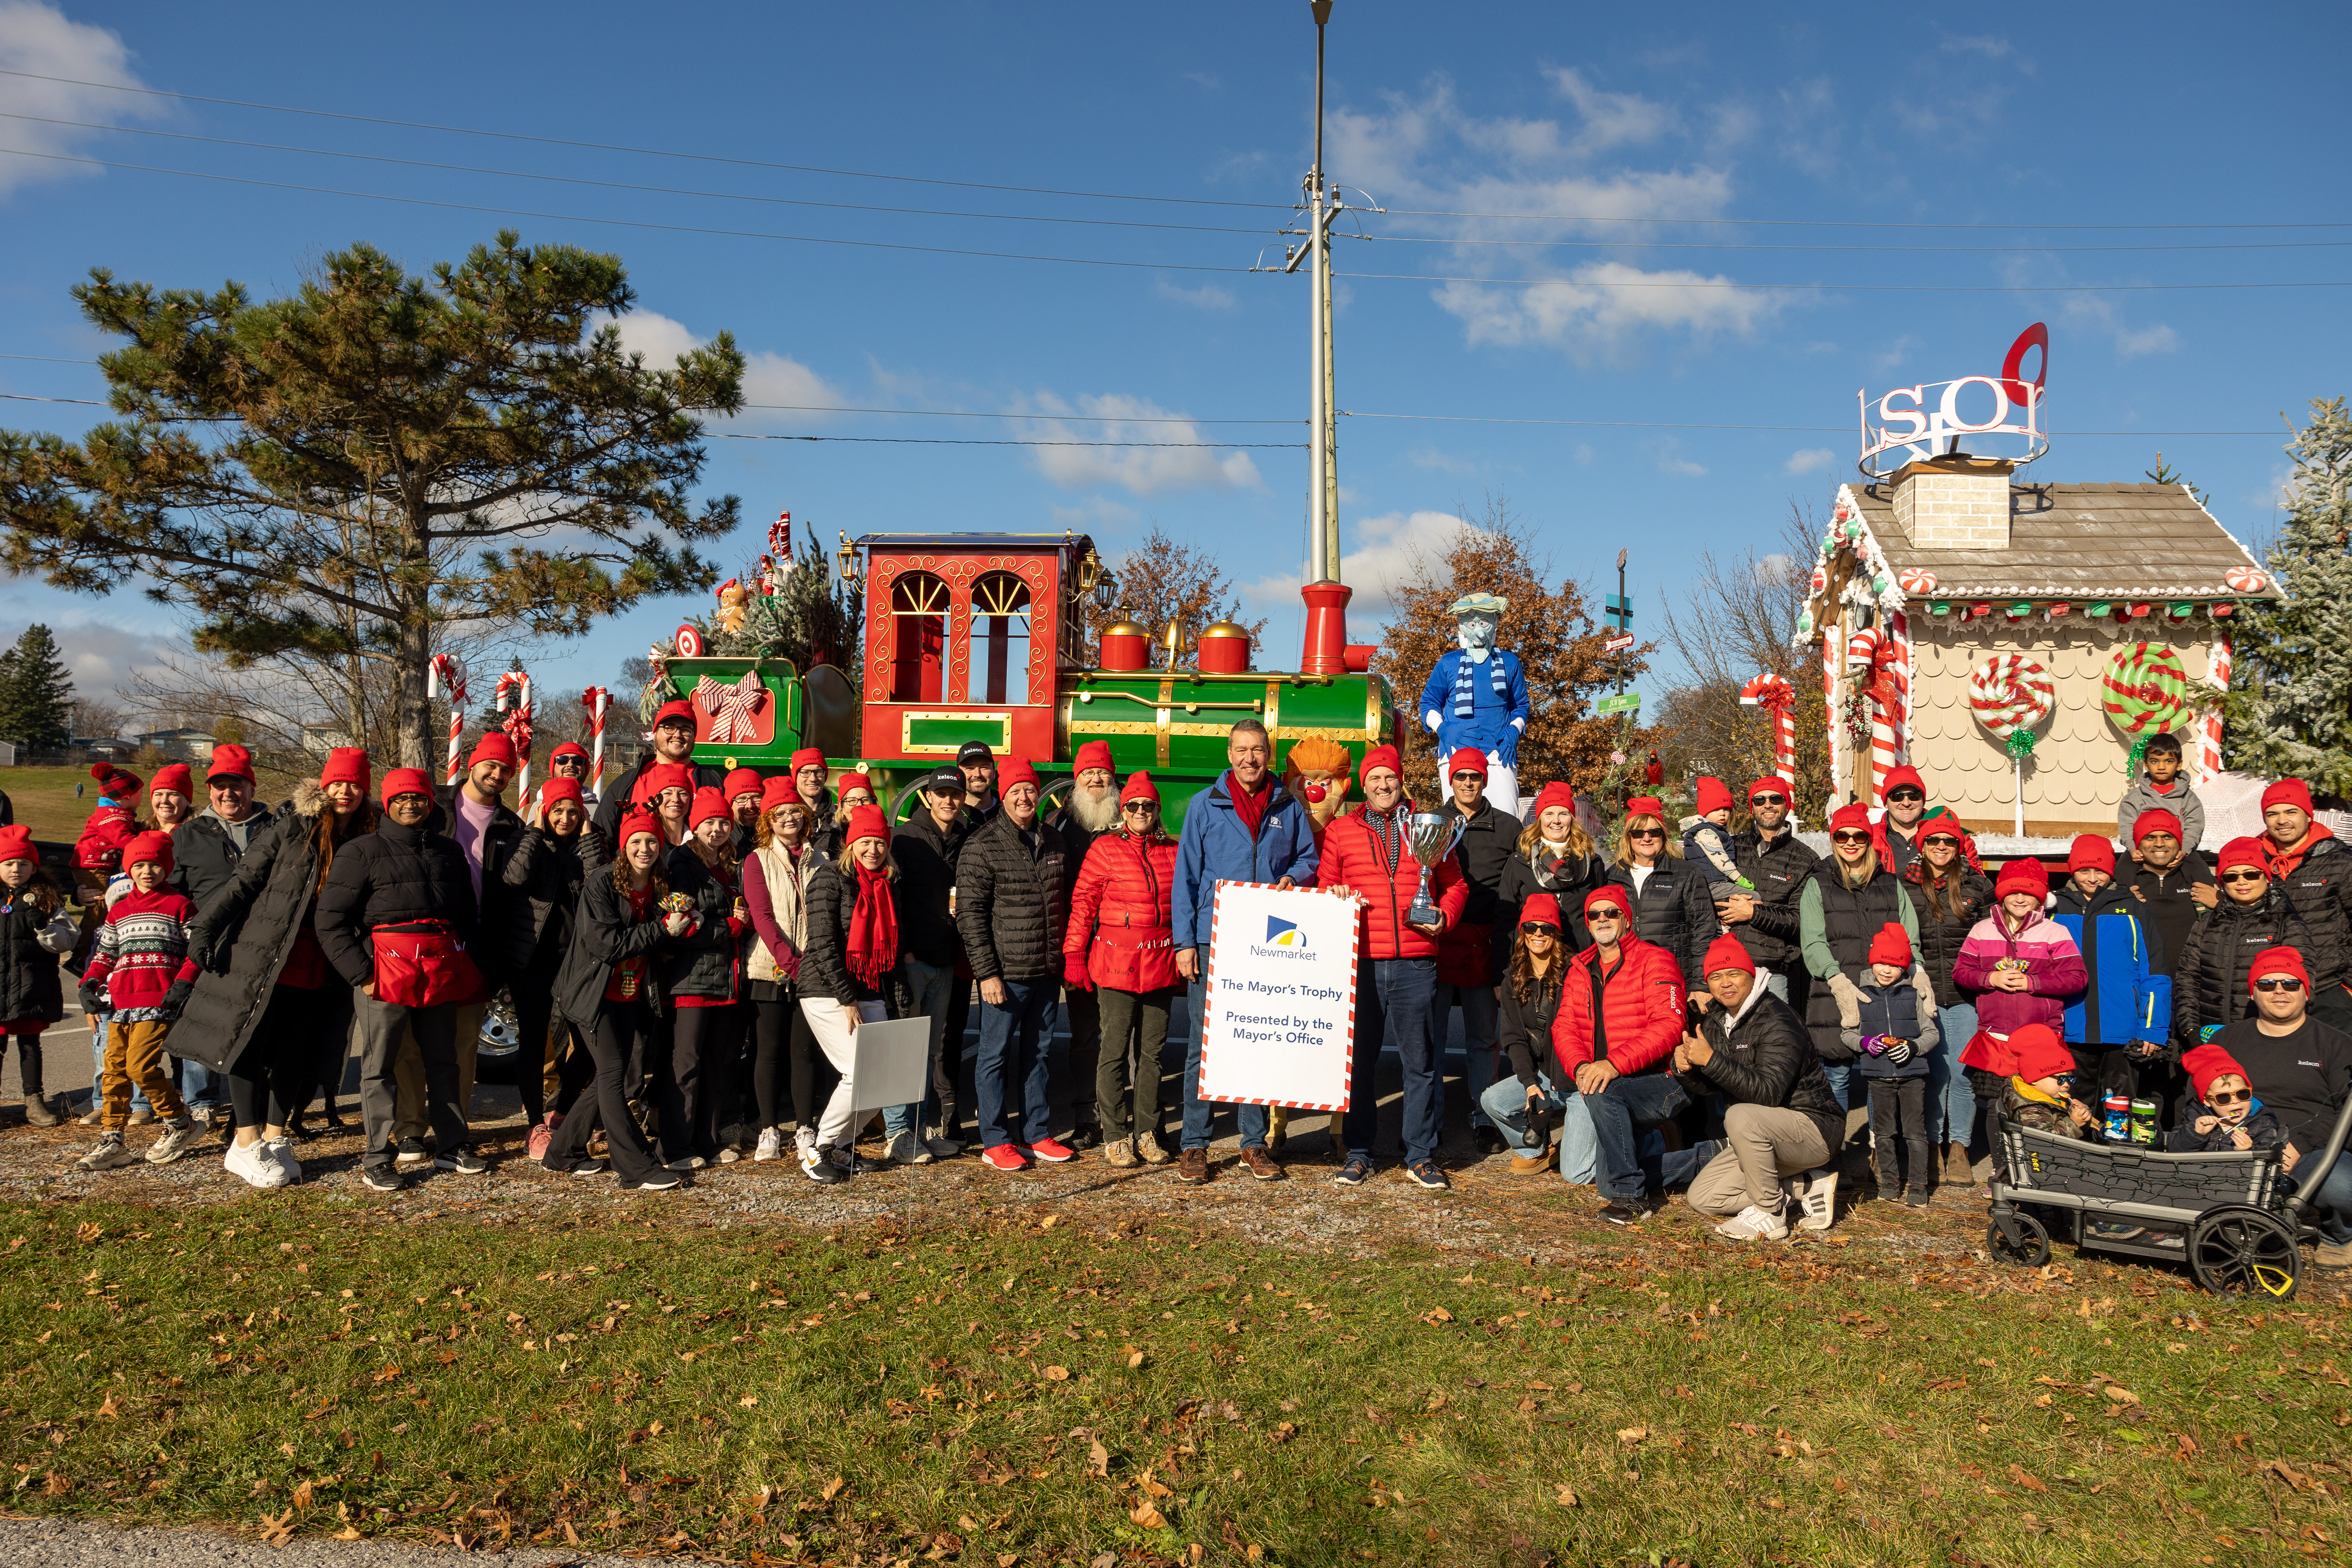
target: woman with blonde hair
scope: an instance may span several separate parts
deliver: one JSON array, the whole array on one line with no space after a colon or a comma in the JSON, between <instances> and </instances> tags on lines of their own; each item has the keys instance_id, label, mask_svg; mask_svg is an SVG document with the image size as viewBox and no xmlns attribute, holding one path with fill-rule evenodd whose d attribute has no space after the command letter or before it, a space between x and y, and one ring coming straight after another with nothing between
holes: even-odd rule
<instances>
[{"instance_id":1,"label":"woman with blonde hair","mask_svg":"<svg viewBox=\"0 0 2352 1568\"><path fill-rule=\"evenodd\" d=\"M1900 923L1916 952L1919 940L1918 915L1901 879L1881 865L1867 806L1851 802L1831 816L1832 854L1817 863L1799 897L1800 947L1815 984L1809 998L1806 1023L1840 1105L1847 1105L1847 1083L1854 1056L1842 1039L1843 1030L1858 1026L1861 998L1857 981L1867 967L1870 944L1887 922Z\"/></svg>"},{"instance_id":2,"label":"woman with blonde hair","mask_svg":"<svg viewBox=\"0 0 2352 1568\"><path fill-rule=\"evenodd\" d=\"M1680 966L1690 998L1703 1006L1709 994L1705 983L1705 952L1720 929L1706 879L1683 858L1679 841L1668 831L1664 804L1654 796L1630 799L1607 881L1624 888L1635 935L1671 952Z\"/></svg>"},{"instance_id":3,"label":"woman with blonde hair","mask_svg":"<svg viewBox=\"0 0 2352 1568\"><path fill-rule=\"evenodd\" d=\"M1547 784L1538 795L1534 818L1520 834L1503 879L1499 901L1516 912L1537 894L1551 895L1565 916L1561 940L1570 954L1591 944L1581 917L1582 896L1606 879L1607 866L1580 821L1571 787L1562 781Z\"/></svg>"}]
</instances>

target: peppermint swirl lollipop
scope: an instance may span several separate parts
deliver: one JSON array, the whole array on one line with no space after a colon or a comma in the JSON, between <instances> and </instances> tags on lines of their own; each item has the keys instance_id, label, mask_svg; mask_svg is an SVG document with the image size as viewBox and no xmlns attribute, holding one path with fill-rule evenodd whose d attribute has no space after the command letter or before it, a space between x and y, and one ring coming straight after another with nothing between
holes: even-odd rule
<instances>
[{"instance_id":1,"label":"peppermint swirl lollipop","mask_svg":"<svg viewBox=\"0 0 2352 1568\"><path fill-rule=\"evenodd\" d=\"M1971 674L1969 702L1976 721L2016 759L2030 755L2035 743L2034 731L2054 711L2054 683L2045 668L2021 654L1994 654L1977 665Z\"/></svg>"}]
</instances>

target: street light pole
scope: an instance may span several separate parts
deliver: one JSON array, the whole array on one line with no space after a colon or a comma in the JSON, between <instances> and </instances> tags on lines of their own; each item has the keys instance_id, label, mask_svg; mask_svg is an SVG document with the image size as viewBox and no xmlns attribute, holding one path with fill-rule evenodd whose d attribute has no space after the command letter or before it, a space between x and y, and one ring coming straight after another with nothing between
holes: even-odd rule
<instances>
[{"instance_id":1,"label":"street light pole","mask_svg":"<svg viewBox=\"0 0 2352 1568\"><path fill-rule=\"evenodd\" d=\"M1332 341L1329 227L1335 215L1329 202L1323 172L1323 118L1325 35L1333 0L1310 0L1317 30L1313 163L1306 183L1307 265L1310 272L1310 399L1309 581L1338 582L1340 576L1337 501L1336 423Z\"/></svg>"}]
</instances>

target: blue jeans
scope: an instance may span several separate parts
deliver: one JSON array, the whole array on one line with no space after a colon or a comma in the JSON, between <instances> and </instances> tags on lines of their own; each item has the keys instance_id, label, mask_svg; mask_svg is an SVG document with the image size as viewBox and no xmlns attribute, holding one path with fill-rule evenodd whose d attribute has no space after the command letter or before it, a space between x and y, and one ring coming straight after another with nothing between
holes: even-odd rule
<instances>
[{"instance_id":1,"label":"blue jeans","mask_svg":"<svg viewBox=\"0 0 2352 1568\"><path fill-rule=\"evenodd\" d=\"M2308 1215L2326 1242L2339 1245L2352 1241L2352 1150L2340 1154L2336 1163L2314 1193ZM2323 1152L2324 1148L2311 1152L2311 1158Z\"/></svg>"},{"instance_id":2,"label":"blue jeans","mask_svg":"<svg viewBox=\"0 0 2352 1568\"><path fill-rule=\"evenodd\" d=\"M1360 962L1356 997L1357 1024L1349 1103L1342 1127L1348 1156L1371 1159L1378 1121L1377 1071L1383 1047L1393 1047L1400 1056L1403 1080L1402 1141L1408 1167L1434 1158L1442 1129L1443 1085L1438 1060L1436 960L1433 957Z\"/></svg>"},{"instance_id":3,"label":"blue jeans","mask_svg":"<svg viewBox=\"0 0 2352 1568\"><path fill-rule=\"evenodd\" d=\"M190 1058L175 1058L181 1071L179 1087L192 1114L203 1118L215 1110L226 1112L229 1108L227 1075L217 1072L201 1062Z\"/></svg>"},{"instance_id":4,"label":"blue jeans","mask_svg":"<svg viewBox=\"0 0 2352 1568\"><path fill-rule=\"evenodd\" d=\"M1822 1066L1841 1110L1851 1110L1853 1107L1848 1091L1853 1063L1822 1061Z\"/></svg>"},{"instance_id":5,"label":"blue jeans","mask_svg":"<svg viewBox=\"0 0 2352 1568\"><path fill-rule=\"evenodd\" d=\"M1938 1048L1928 1056L1929 1078L1927 1090L1927 1129L1931 1142L1969 1143L1976 1115L1975 1095L1965 1070L1958 1066L1959 1057L1979 1028L1974 1005L1963 1004L1937 1009L1937 1026L1942 1037Z\"/></svg>"},{"instance_id":6,"label":"blue jeans","mask_svg":"<svg viewBox=\"0 0 2352 1568\"><path fill-rule=\"evenodd\" d=\"M94 1110L102 1100L103 1072L109 1019L105 1016L89 1018L92 1034L93 1072L91 1107ZM132 1111L152 1113L152 1107L145 1092L133 1084Z\"/></svg>"},{"instance_id":7,"label":"blue jeans","mask_svg":"<svg viewBox=\"0 0 2352 1568\"><path fill-rule=\"evenodd\" d=\"M1007 1000L1003 1007L982 1002L979 1049L974 1062L978 1130L983 1149L1009 1143L1028 1144L1049 1136L1048 1067L1044 1038L1060 987L1053 976L1024 981L1003 981ZM1016 1139L1008 1126L1008 1098L1017 1091L1022 1136Z\"/></svg>"},{"instance_id":8,"label":"blue jeans","mask_svg":"<svg viewBox=\"0 0 2352 1568\"><path fill-rule=\"evenodd\" d=\"M930 1030L929 1060L935 1077L940 1061L951 988L956 983L953 963L934 966L909 956L901 959L914 1012L909 1016L928 1017ZM911 1104L885 1108L882 1113L886 1135L892 1139L909 1131L920 1136L922 1125L939 1126L935 1094Z\"/></svg>"},{"instance_id":9,"label":"blue jeans","mask_svg":"<svg viewBox=\"0 0 2352 1568\"><path fill-rule=\"evenodd\" d=\"M1513 1075L1492 1083L1478 1098L1488 1125L1495 1127L1507 1144L1515 1152L1526 1152L1537 1148L1529 1132L1527 1088ZM1545 1108L1557 1127L1566 1104L1548 1073L1538 1071L1538 1086L1543 1091Z\"/></svg>"},{"instance_id":10,"label":"blue jeans","mask_svg":"<svg viewBox=\"0 0 2352 1568\"><path fill-rule=\"evenodd\" d=\"M1206 1150L1211 1142L1215 1104L1200 1099L1199 1091L1205 994L1205 980L1197 979L1191 983L1187 994L1190 1016L1190 1029L1182 1084L1183 1102L1181 1150ZM1265 1149L1270 1123L1269 1110L1264 1105L1238 1104L1234 1111L1242 1148Z\"/></svg>"},{"instance_id":11,"label":"blue jeans","mask_svg":"<svg viewBox=\"0 0 2352 1568\"><path fill-rule=\"evenodd\" d=\"M1450 1009L1458 1004L1462 1009L1465 1038L1465 1081L1470 1099L1469 1119L1473 1127L1490 1127L1494 1125L1483 1103L1484 1093L1496 1081L1500 1069L1498 994L1494 986L1444 986L1437 993L1435 1020L1437 1038L1444 1041L1444 1023Z\"/></svg>"},{"instance_id":12,"label":"blue jeans","mask_svg":"<svg viewBox=\"0 0 2352 1568\"><path fill-rule=\"evenodd\" d=\"M1613 1079L1601 1093L1580 1096L1591 1120L1601 1152L1599 1184L1601 1195L1613 1201L1638 1201L1650 1184L1665 1185L1666 1176L1656 1159L1644 1160L1637 1130L1668 1121L1690 1101L1679 1079L1667 1073L1650 1073Z\"/></svg>"}]
</instances>

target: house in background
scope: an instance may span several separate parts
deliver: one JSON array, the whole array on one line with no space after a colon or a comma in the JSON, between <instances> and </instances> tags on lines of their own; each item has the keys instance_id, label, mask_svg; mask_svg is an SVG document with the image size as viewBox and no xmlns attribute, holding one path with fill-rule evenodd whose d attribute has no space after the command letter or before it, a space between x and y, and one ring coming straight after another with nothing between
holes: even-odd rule
<instances>
[{"instance_id":1,"label":"house in background","mask_svg":"<svg viewBox=\"0 0 2352 1568\"><path fill-rule=\"evenodd\" d=\"M215 742L210 731L194 727L182 727L131 734L126 739L134 750L154 749L173 761L194 763L209 761Z\"/></svg>"}]
</instances>

